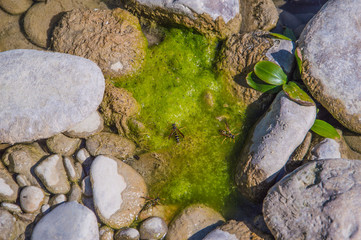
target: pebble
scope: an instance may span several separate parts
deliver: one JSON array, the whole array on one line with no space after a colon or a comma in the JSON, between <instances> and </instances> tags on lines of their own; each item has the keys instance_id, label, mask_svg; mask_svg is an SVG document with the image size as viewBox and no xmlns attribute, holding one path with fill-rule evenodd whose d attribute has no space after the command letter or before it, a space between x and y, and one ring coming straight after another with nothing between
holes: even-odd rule
<instances>
[{"instance_id":1,"label":"pebble","mask_svg":"<svg viewBox=\"0 0 361 240\"><path fill-rule=\"evenodd\" d=\"M168 229L167 225L163 219L159 217L150 217L141 223L140 226L139 231L141 240L142 239L151 239L156 240L163 239L164 237L167 233Z\"/></svg>"},{"instance_id":2,"label":"pebble","mask_svg":"<svg viewBox=\"0 0 361 240\"><path fill-rule=\"evenodd\" d=\"M104 127L104 123L103 119L99 113L100 112L96 111L92 113L86 119L67 130L64 134L70 137L75 138L86 138L98 133L102 131Z\"/></svg>"},{"instance_id":3,"label":"pebble","mask_svg":"<svg viewBox=\"0 0 361 240\"><path fill-rule=\"evenodd\" d=\"M49 204L52 206L54 206L67 201L67 197L63 194L58 194L54 196L49 200Z\"/></svg>"},{"instance_id":4,"label":"pebble","mask_svg":"<svg viewBox=\"0 0 361 240\"><path fill-rule=\"evenodd\" d=\"M86 161L92 158L89 153L85 148L81 148L76 154L76 157L77 161L78 161L83 164Z\"/></svg>"},{"instance_id":5,"label":"pebble","mask_svg":"<svg viewBox=\"0 0 361 240\"><path fill-rule=\"evenodd\" d=\"M114 230L107 226L103 226L99 229L100 239L101 240L113 240L114 232Z\"/></svg>"},{"instance_id":6,"label":"pebble","mask_svg":"<svg viewBox=\"0 0 361 240\"><path fill-rule=\"evenodd\" d=\"M93 193L92 192L92 187L90 179L90 177L88 176L86 177L82 180L81 185L82 193L87 197L92 197Z\"/></svg>"},{"instance_id":7,"label":"pebble","mask_svg":"<svg viewBox=\"0 0 361 240\"><path fill-rule=\"evenodd\" d=\"M140 238L140 234L138 230L134 228L125 228L121 229L115 234L114 239L115 240L139 240Z\"/></svg>"},{"instance_id":8,"label":"pebble","mask_svg":"<svg viewBox=\"0 0 361 240\"><path fill-rule=\"evenodd\" d=\"M1 207L2 207L12 213L18 214L22 213L22 210L21 209L17 204L5 202L3 202L1 203Z\"/></svg>"},{"instance_id":9,"label":"pebble","mask_svg":"<svg viewBox=\"0 0 361 240\"><path fill-rule=\"evenodd\" d=\"M311 160L331 159L341 158L340 148L340 144L336 141L334 139L326 138L311 149Z\"/></svg>"},{"instance_id":10,"label":"pebble","mask_svg":"<svg viewBox=\"0 0 361 240\"><path fill-rule=\"evenodd\" d=\"M2 239L4 240L13 238L13 234L15 229L15 226L16 218L11 214L7 211L3 209L0 209L0 239Z\"/></svg>"},{"instance_id":11,"label":"pebble","mask_svg":"<svg viewBox=\"0 0 361 240\"><path fill-rule=\"evenodd\" d=\"M82 190L77 183L72 183L71 189L68 195L68 200L71 201L75 201L80 203L81 201L82 194Z\"/></svg>"},{"instance_id":12,"label":"pebble","mask_svg":"<svg viewBox=\"0 0 361 240\"><path fill-rule=\"evenodd\" d=\"M73 159L70 157L64 157L63 162L66 172L70 181L73 182L78 182L81 177L82 170L81 166L82 165L78 166L78 168L80 167L81 168L77 170Z\"/></svg>"},{"instance_id":13,"label":"pebble","mask_svg":"<svg viewBox=\"0 0 361 240\"><path fill-rule=\"evenodd\" d=\"M69 156L73 155L81 143L81 139L75 138L70 138L62 134L59 134L47 139L46 142L48 148L52 153L59 154L63 156Z\"/></svg>"},{"instance_id":14,"label":"pebble","mask_svg":"<svg viewBox=\"0 0 361 240\"><path fill-rule=\"evenodd\" d=\"M11 174L6 169L1 169L1 166L0 169L0 202L2 201L6 201L15 202L17 198L19 188L17 184L13 179Z\"/></svg>"},{"instance_id":15,"label":"pebble","mask_svg":"<svg viewBox=\"0 0 361 240\"><path fill-rule=\"evenodd\" d=\"M23 174L18 174L16 177L16 181L20 188L21 187L29 186L30 184L26 177L27 176L21 175Z\"/></svg>"},{"instance_id":16,"label":"pebble","mask_svg":"<svg viewBox=\"0 0 361 240\"><path fill-rule=\"evenodd\" d=\"M20 205L24 212L28 213L32 213L38 211L42 205L45 197L44 193L42 189L34 186L28 186L24 188L23 188L20 193Z\"/></svg>"},{"instance_id":17,"label":"pebble","mask_svg":"<svg viewBox=\"0 0 361 240\"><path fill-rule=\"evenodd\" d=\"M231 234L230 233L217 229L214 230L207 234L205 238L202 239L205 240L237 240L239 239L235 236L237 235Z\"/></svg>"}]
</instances>

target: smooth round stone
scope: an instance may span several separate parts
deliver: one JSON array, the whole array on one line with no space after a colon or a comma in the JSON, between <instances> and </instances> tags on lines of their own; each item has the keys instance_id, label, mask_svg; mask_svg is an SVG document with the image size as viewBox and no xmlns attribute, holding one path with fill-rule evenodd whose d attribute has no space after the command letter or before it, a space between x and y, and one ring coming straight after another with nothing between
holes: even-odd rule
<instances>
[{"instance_id":1,"label":"smooth round stone","mask_svg":"<svg viewBox=\"0 0 361 240\"><path fill-rule=\"evenodd\" d=\"M68 202L60 205L55 208L42 218L35 226L32 233L31 240L42 240L57 239L76 240L84 239L91 240L99 240L99 234L96 216L94 214L91 210L84 206L75 202Z\"/></svg>"},{"instance_id":2,"label":"smooth round stone","mask_svg":"<svg viewBox=\"0 0 361 240\"><path fill-rule=\"evenodd\" d=\"M141 223L139 230L141 239L152 239L156 240L161 239L167 234L168 229L167 225L163 219L159 217L150 217Z\"/></svg>"},{"instance_id":3,"label":"smooth round stone","mask_svg":"<svg viewBox=\"0 0 361 240\"><path fill-rule=\"evenodd\" d=\"M104 78L100 69L97 65L89 60L79 57L60 53L41 51L20 49L22 50L13 50L0 53L0 138L0 142L9 143L13 143L37 140L43 138L48 138L56 134L66 130L83 120L96 110L102 100L105 86Z\"/></svg>"},{"instance_id":4,"label":"smooth round stone","mask_svg":"<svg viewBox=\"0 0 361 240\"><path fill-rule=\"evenodd\" d=\"M28 186L23 189L22 190L20 194L20 203L21 207L25 212L30 213L35 212L40 209L41 206L44 200L45 195L42 189L34 186Z\"/></svg>"}]
</instances>

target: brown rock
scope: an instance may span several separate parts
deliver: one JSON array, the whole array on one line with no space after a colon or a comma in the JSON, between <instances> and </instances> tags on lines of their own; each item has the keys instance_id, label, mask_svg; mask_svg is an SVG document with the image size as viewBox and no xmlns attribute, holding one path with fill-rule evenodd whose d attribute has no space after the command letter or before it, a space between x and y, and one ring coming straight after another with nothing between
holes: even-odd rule
<instances>
[{"instance_id":1,"label":"brown rock","mask_svg":"<svg viewBox=\"0 0 361 240\"><path fill-rule=\"evenodd\" d=\"M354 133L349 131L344 131L343 133L343 137L350 148L355 151L361 154L361 134Z\"/></svg>"},{"instance_id":2,"label":"brown rock","mask_svg":"<svg viewBox=\"0 0 361 240\"><path fill-rule=\"evenodd\" d=\"M70 138L62 134L58 134L54 136L48 139L47 139L46 143L50 151L53 153L59 154L65 156L69 156L73 155L81 143L81 139L75 138Z\"/></svg>"},{"instance_id":3,"label":"brown rock","mask_svg":"<svg viewBox=\"0 0 361 240\"><path fill-rule=\"evenodd\" d=\"M253 227L249 227L249 225L244 222L240 221L240 222L233 220L231 220L217 228L223 231L228 233L233 234L238 238L236 239L245 240L273 240L273 238L271 235L265 234L261 232Z\"/></svg>"},{"instance_id":4,"label":"brown rock","mask_svg":"<svg viewBox=\"0 0 361 240\"><path fill-rule=\"evenodd\" d=\"M1 7L6 11L11 14L15 14L14 15L23 13L24 12L33 4L33 1L31 0L0 0L0 7Z\"/></svg>"}]
</instances>

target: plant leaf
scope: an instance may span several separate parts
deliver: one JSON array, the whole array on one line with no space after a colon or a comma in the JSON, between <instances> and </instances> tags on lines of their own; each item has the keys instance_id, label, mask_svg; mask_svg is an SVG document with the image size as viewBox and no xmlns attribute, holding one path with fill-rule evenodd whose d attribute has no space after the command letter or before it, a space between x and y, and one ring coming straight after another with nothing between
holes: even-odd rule
<instances>
[{"instance_id":1,"label":"plant leaf","mask_svg":"<svg viewBox=\"0 0 361 240\"><path fill-rule=\"evenodd\" d=\"M300 48L297 47L295 50L295 55L298 67L299 73L302 74L302 54Z\"/></svg>"},{"instance_id":2,"label":"plant leaf","mask_svg":"<svg viewBox=\"0 0 361 240\"><path fill-rule=\"evenodd\" d=\"M311 106L315 104L313 100L309 96L309 95L300 88L295 82L291 81L287 84L284 84L283 87L284 92L286 93L289 98L298 103L305 106Z\"/></svg>"},{"instance_id":3,"label":"plant leaf","mask_svg":"<svg viewBox=\"0 0 361 240\"><path fill-rule=\"evenodd\" d=\"M282 35L283 34L274 33L270 33L268 34L276 38L286 40L293 41L291 39L286 36Z\"/></svg>"},{"instance_id":4,"label":"plant leaf","mask_svg":"<svg viewBox=\"0 0 361 240\"><path fill-rule=\"evenodd\" d=\"M283 32L283 35L290 39L290 40L295 42L297 40L295 35L292 29L291 29L287 27L286 27Z\"/></svg>"},{"instance_id":5,"label":"plant leaf","mask_svg":"<svg viewBox=\"0 0 361 240\"><path fill-rule=\"evenodd\" d=\"M336 138L340 138L340 136L334 127L328 123L322 120L316 119L312 127L311 128L312 131L323 137L335 139Z\"/></svg>"},{"instance_id":6,"label":"plant leaf","mask_svg":"<svg viewBox=\"0 0 361 240\"><path fill-rule=\"evenodd\" d=\"M270 84L275 85L282 85L286 83L287 83L287 76L283 71L281 67L274 63L269 61L260 61L255 65L254 70L255 74L263 81Z\"/></svg>"},{"instance_id":7,"label":"plant leaf","mask_svg":"<svg viewBox=\"0 0 361 240\"><path fill-rule=\"evenodd\" d=\"M254 89L258 91L271 93L275 93L280 91L281 90L279 87L279 86L267 84L262 82L255 74L254 72L251 72L247 75L246 80L248 85ZM276 89L277 88L279 89Z\"/></svg>"}]
</instances>

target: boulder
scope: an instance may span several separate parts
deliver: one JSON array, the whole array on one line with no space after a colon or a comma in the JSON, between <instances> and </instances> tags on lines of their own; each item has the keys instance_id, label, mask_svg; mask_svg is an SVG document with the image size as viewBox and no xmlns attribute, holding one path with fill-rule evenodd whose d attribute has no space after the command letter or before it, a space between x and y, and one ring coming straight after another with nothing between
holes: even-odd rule
<instances>
[{"instance_id":1,"label":"boulder","mask_svg":"<svg viewBox=\"0 0 361 240\"><path fill-rule=\"evenodd\" d=\"M360 82L361 76L359 69L361 67L359 47L361 42L360 30L356 28L361 20L361 2L357 0L329 0L323 7L307 25L303 31L299 39L299 45L302 51L303 59L303 70L302 79L312 95L318 101L344 126L354 132L361 133L361 86Z\"/></svg>"},{"instance_id":2,"label":"boulder","mask_svg":"<svg viewBox=\"0 0 361 240\"><path fill-rule=\"evenodd\" d=\"M146 39L142 33L138 19L127 11L119 8L112 10L86 10L76 9L66 13L62 18L58 25L54 30L52 40L52 48L56 51L84 57L94 61L102 70L105 75L114 77L127 76L131 75L139 71L144 62L147 44Z\"/></svg>"},{"instance_id":3,"label":"boulder","mask_svg":"<svg viewBox=\"0 0 361 240\"><path fill-rule=\"evenodd\" d=\"M92 184L93 192L94 205L97 215L103 223L115 229L128 226L132 223L141 209L145 201L144 196L147 196L147 188L143 179L136 171L126 164L118 160L105 156L101 155L96 157L91 165L90 178Z\"/></svg>"},{"instance_id":4,"label":"boulder","mask_svg":"<svg viewBox=\"0 0 361 240\"><path fill-rule=\"evenodd\" d=\"M101 71L97 65L89 60L75 56L65 54L41 51L24 50L13 50L0 53L0 72L2 72L0 79L0 128L0 142L11 143L30 141L49 137L66 130L83 120L96 110L102 99L104 91L104 78ZM36 65L36 71L33 70Z\"/></svg>"},{"instance_id":5,"label":"boulder","mask_svg":"<svg viewBox=\"0 0 361 240\"><path fill-rule=\"evenodd\" d=\"M268 189L273 185L279 172L287 162L294 151L303 141L307 133L314 123L316 115L316 106L302 106L288 98L282 90L274 100L268 111L255 125L250 132L245 145L240 155L240 159L237 166L236 171L235 180L239 190L246 197L253 201L261 201L266 194Z\"/></svg>"},{"instance_id":6,"label":"boulder","mask_svg":"<svg viewBox=\"0 0 361 240\"><path fill-rule=\"evenodd\" d=\"M332 159L313 161L300 167L284 178L270 189L263 203L263 213L267 225L276 239L359 239L361 236L361 232L356 230L360 228L361 218L361 214L359 213L361 188L360 184L361 160Z\"/></svg>"}]
</instances>

